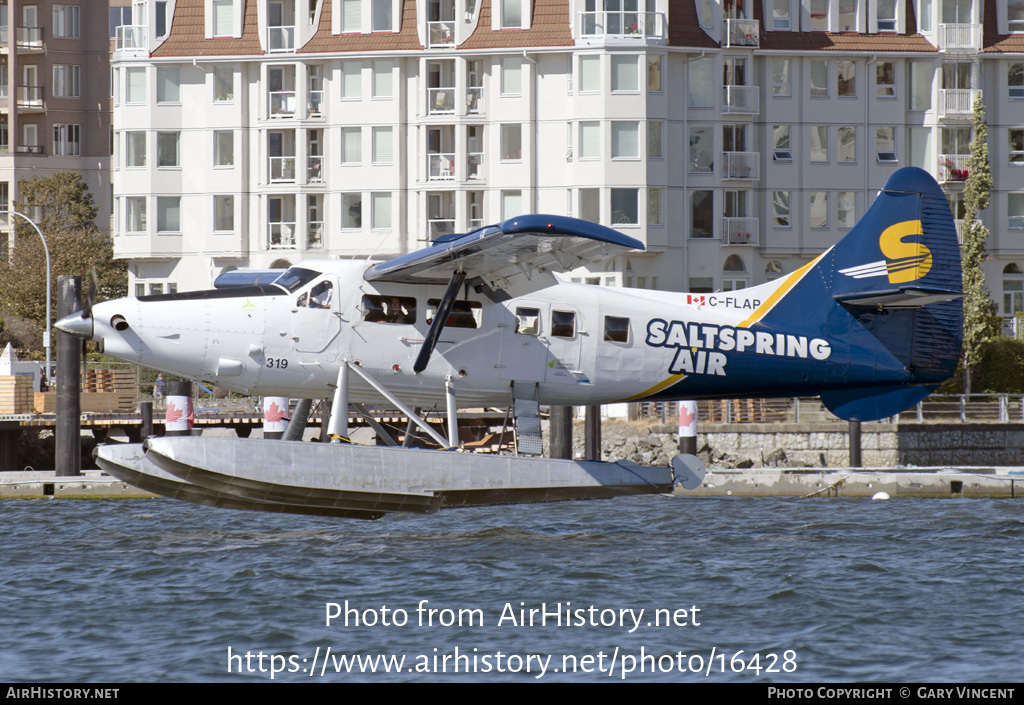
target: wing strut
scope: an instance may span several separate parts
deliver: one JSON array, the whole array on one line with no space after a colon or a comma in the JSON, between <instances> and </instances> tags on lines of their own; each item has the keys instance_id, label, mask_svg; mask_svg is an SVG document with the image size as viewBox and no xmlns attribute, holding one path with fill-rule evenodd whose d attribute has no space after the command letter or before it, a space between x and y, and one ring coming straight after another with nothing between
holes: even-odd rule
<instances>
[{"instance_id":1,"label":"wing strut","mask_svg":"<svg viewBox=\"0 0 1024 705\"><path fill-rule=\"evenodd\" d=\"M459 291L466 277L466 273L460 269L453 273L443 298L440 302L433 321L424 341L423 345L413 366L414 373L418 374L426 368L433 351L438 341L443 328L452 309Z\"/></svg>"}]
</instances>

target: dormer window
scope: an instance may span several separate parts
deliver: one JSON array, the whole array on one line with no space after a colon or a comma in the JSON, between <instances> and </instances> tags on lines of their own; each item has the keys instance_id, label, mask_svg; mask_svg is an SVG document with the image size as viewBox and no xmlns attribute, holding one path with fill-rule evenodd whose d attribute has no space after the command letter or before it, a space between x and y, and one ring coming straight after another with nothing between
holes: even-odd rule
<instances>
[{"instance_id":1,"label":"dormer window","mask_svg":"<svg viewBox=\"0 0 1024 705\"><path fill-rule=\"evenodd\" d=\"M897 32L896 13L896 0L879 0L877 7L877 24L879 32Z\"/></svg>"},{"instance_id":2,"label":"dormer window","mask_svg":"<svg viewBox=\"0 0 1024 705\"><path fill-rule=\"evenodd\" d=\"M1010 32L1020 33L1024 31L1024 0L1007 0L1007 12L1008 28Z\"/></svg>"},{"instance_id":3,"label":"dormer window","mask_svg":"<svg viewBox=\"0 0 1024 705\"><path fill-rule=\"evenodd\" d=\"M790 7L790 0L772 0L772 8L773 30L791 30Z\"/></svg>"}]
</instances>

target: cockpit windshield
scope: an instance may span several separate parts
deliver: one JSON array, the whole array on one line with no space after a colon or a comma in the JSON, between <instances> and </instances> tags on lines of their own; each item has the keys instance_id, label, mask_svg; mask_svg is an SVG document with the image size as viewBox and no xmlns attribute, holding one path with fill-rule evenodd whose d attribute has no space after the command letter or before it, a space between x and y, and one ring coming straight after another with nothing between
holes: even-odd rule
<instances>
[{"instance_id":1,"label":"cockpit windshield","mask_svg":"<svg viewBox=\"0 0 1024 705\"><path fill-rule=\"evenodd\" d=\"M285 289L290 293L295 292L309 282L322 274L316 271L298 267L290 267L277 278L273 283Z\"/></svg>"}]
</instances>

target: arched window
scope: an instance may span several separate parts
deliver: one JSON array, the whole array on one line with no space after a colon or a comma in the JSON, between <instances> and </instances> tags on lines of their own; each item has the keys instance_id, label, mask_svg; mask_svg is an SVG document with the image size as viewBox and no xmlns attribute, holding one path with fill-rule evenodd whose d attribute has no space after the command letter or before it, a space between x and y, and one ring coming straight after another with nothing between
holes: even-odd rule
<instances>
[{"instance_id":1,"label":"arched window","mask_svg":"<svg viewBox=\"0 0 1024 705\"><path fill-rule=\"evenodd\" d=\"M772 260L765 266L765 281L772 281L780 277L785 273L782 264L776 260Z\"/></svg>"},{"instance_id":2,"label":"arched window","mask_svg":"<svg viewBox=\"0 0 1024 705\"><path fill-rule=\"evenodd\" d=\"M1024 311L1024 271L1015 263L1010 263L1004 267L1002 280L1003 296L1003 316L1012 316L1018 312Z\"/></svg>"},{"instance_id":3,"label":"arched window","mask_svg":"<svg viewBox=\"0 0 1024 705\"><path fill-rule=\"evenodd\" d=\"M723 282L722 289L725 291L731 291L745 288L748 284L749 279L745 262L740 256L734 254L727 258L723 267Z\"/></svg>"}]
</instances>

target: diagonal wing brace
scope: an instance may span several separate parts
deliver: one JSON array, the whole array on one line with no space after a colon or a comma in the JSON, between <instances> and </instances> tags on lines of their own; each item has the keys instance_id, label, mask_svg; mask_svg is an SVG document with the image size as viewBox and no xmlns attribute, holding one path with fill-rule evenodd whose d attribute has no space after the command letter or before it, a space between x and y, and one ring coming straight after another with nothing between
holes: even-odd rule
<instances>
[{"instance_id":1,"label":"diagonal wing brace","mask_svg":"<svg viewBox=\"0 0 1024 705\"><path fill-rule=\"evenodd\" d=\"M443 328L452 309L459 291L466 277L466 273L460 269L453 273L443 298L440 302L434 318L413 367L414 372L418 374L426 368L433 351L438 341Z\"/></svg>"}]
</instances>

